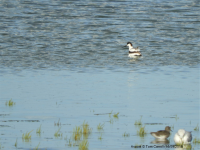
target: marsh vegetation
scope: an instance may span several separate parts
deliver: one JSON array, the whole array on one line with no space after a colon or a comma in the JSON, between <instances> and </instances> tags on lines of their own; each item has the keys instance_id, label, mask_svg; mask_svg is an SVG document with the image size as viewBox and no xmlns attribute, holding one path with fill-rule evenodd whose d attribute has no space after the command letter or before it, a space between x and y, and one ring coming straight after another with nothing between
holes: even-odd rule
<instances>
[{"instance_id":1,"label":"marsh vegetation","mask_svg":"<svg viewBox=\"0 0 200 150\"><path fill-rule=\"evenodd\" d=\"M123 132L125 133L121 136L128 137L131 135L129 133Z\"/></svg>"},{"instance_id":2,"label":"marsh vegetation","mask_svg":"<svg viewBox=\"0 0 200 150\"><path fill-rule=\"evenodd\" d=\"M199 131L199 125L197 123L197 125L194 129L195 131Z\"/></svg>"},{"instance_id":3,"label":"marsh vegetation","mask_svg":"<svg viewBox=\"0 0 200 150\"><path fill-rule=\"evenodd\" d=\"M14 103L12 99L10 99L10 100L5 102L6 107L7 106L11 106L15 105L15 101Z\"/></svg>"},{"instance_id":4,"label":"marsh vegetation","mask_svg":"<svg viewBox=\"0 0 200 150\"><path fill-rule=\"evenodd\" d=\"M144 127L140 126L139 131L138 129L137 133L140 137L144 137L147 133L146 128L145 130L145 125Z\"/></svg>"},{"instance_id":5,"label":"marsh vegetation","mask_svg":"<svg viewBox=\"0 0 200 150\"><path fill-rule=\"evenodd\" d=\"M97 126L97 130L103 130L103 128L105 124L103 124L99 123Z\"/></svg>"},{"instance_id":6,"label":"marsh vegetation","mask_svg":"<svg viewBox=\"0 0 200 150\"><path fill-rule=\"evenodd\" d=\"M27 132L24 134L23 132L22 136L22 140L26 142L29 142L31 139L31 135L30 135L33 130L29 132Z\"/></svg>"},{"instance_id":7,"label":"marsh vegetation","mask_svg":"<svg viewBox=\"0 0 200 150\"><path fill-rule=\"evenodd\" d=\"M40 135L41 133L41 124L40 127L36 129L36 134Z\"/></svg>"},{"instance_id":8,"label":"marsh vegetation","mask_svg":"<svg viewBox=\"0 0 200 150\"><path fill-rule=\"evenodd\" d=\"M55 138L62 137L62 133L60 133L61 126L60 128L59 126L59 128L54 134Z\"/></svg>"},{"instance_id":9,"label":"marsh vegetation","mask_svg":"<svg viewBox=\"0 0 200 150\"><path fill-rule=\"evenodd\" d=\"M200 139L195 137L193 140L193 143L196 144L200 144Z\"/></svg>"},{"instance_id":10,"label":"marsh vegetation","mask_svg":"<svg viewBox=\"0 0 200 150\"><path fill-rule=\"evenodd\" d=\"M141 118L138 120L136 120L134 125L142 125L141 119L142 121L142 115Z\"/></svg>"},{"instance_id":11,"label":"marsh vegetation","mask_svg":"<svg viewBox=\"0 0 200 150\"><path fill-rule=\"evenodd\" d=\"M89 144L89 143L87 139L85 139L81 142L80 142L79 146L79 150L88 150Z\"/></svg>"}]
</instances>

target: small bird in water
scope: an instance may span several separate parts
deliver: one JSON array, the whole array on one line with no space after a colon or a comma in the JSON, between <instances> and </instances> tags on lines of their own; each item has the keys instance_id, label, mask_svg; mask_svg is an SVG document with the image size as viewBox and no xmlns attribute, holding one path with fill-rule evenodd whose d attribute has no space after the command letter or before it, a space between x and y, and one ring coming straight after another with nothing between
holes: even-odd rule
<instances>
[{"instance_id":1,"label":"small bird in water","mask_svg":"<svg viewBox=\"0 0 200 150\"><path fill-rule=\"evenodd\" d=\"M165 130L160 130L156 132L151 132L150 134L156 138L159 139L166 139L170 136L170 132L171 130L172 132L171 127L167 126L166 125Z\"/></svg>"},{"instance_id":2,"label":"small bird in water","mask_svg":"<svg viewBox=\"0 0 200 150\"><path fill-rule=\"evenodd\" d=\"M134 58L138 56L142 56L142 53L141 55L139 47L135 48L134 49L131 42L127 42L127 45L125 45L129 47L129 55L127 55L131 58Z\"/></svg>"},{"instance_id":3,"label":"small bird in water","mask_svg":"<svg viewBox=\"0 0 200 150\"><path fill-rule=\"evenodd\" d=\"M174 141L177 145L190 144L190 143L192 140L192 136L191 132L186 131L183 129L179 129L177 133L176 133L174 137Z\"/></svg>"}]
</instances>

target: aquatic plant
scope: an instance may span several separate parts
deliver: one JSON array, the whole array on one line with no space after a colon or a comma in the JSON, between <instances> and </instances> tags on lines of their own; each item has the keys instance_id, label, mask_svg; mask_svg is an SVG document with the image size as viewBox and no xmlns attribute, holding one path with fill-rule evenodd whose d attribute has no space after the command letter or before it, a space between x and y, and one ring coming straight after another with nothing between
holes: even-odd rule
<instances>
[{"instance_id":1,"label":"aquatic plant","mask_svg":"<svg viewBox=\"0 0 200 150\"><path fill-rule=\"evenodd\" d=\"M27 132L24 134L23 132L22 136L22 140L26 141L24 142L29 142L31 139L31 135L30 134L33 130L29 132Z\"/></svg>"},{"instance_id":2,"label":"aquatic plant","mask_svg":"<svg viewBox=\"0 0 200 150\"><path fill-rule=\"evenodd\" d=\"M141 117L138 121L136 120L134 125L142 125L141 119L142 121L142 115Z\"/></svg>"},{"instance_id":3,"label":"aquatic plant","mask_svg":"<svg viewBox=\"0 0 200 150\"><path fill-rule=\"evenodd\" d=\"M176 115L175 117L176 121L180 118Z\"/></svg>"},{"instance_id":4,"label":"aquatic plant","mask_svg":"<svg viewBox=\"0 0 200 150\"><path fill-rule=\"evenodd\" d=\"M60 117L57 123L55 122L54 121L54 126L61 126Z\"/></svg>"},{"instance_id":5,"label":"aquatic plant","mask_svg":"<svg viewBox=\"0 0 200 150\"><path fill-rule=\"evenodd\" d=\"M131 135L129 133L123 132L125 133L121 136L128 137Z\"/></svg>"},{"instance_id":6,"label":"aquatic plant","mask_svg":"<svg viewBox=\"0 0 200 150\"><path fill-rule=\"evenodd\" d=\"M100 140L102 140L102 134L97 138Z\"/></svg>"},{"instance_id":7,"label":"aquatic plant","mask_svg":"<svg viewBox=\"0 0 200 150\"><path fill-rule=\"evenodd\" d=\"M17 149L17 140L16 138L15 146Z\"/></svg>"},{"instance_id":8,"label":"aquatic plant","mask_svg":"<svg viewBox=\"0 0 200 150\"><path fill-rule=\"evenodd\" d=\"M110 118L113 110L109 113L108 112L109 116Z\"/></svg>"},{"instance_id":9,"label":"aquatic plant","mask_svg":"<svg viewBox=\"0 0 200 150\"><path fill-rule=\"evenodd\" d=\"M145 131L145 126L143 127L141 126L139 130L138 132L137 130L137 134L141 137L144 137L147 133L146 129Z\"/></svg>"},{"instance_id":10,"label":"aquatic plant","mask_svg":"<svg viewBox=\"0 0 200 150\"><path fill-rule=\"evenodd\" d=\"M55 132L54 136L57 137L55 138L62 137L62 132L60 135L59 131L60 132L61 127Z\"/></svg>"},{"instance_id":11,"label":"aquatic plant","mask_svg":"<svg viewBox=\"0 0 200 150\"><path fill-rule=\"evenodd\" d=\"M83 129L83 134L87 134L91 133L92 129L93 128L89 128L89 124L87 123L85 123L85 120L82 125Z\"/></svg>"},{"instance_id":12,"label":"aquatic plant","mask_svg":"<svg viewBox=\"0 0 200 150\"><path fill-rule=\"evenodd\" d=\"M110 118L110 122L109 120L110 124L114 124L112 123L114 122L112 118Z\"/></svg>"},{"instance_id":13,"label":"aquatic plant","mask_svg":"<svg viewBox=\"0 0 200 150\"><path fill-rule=\"evenodd\" d=\"M82 128L79 126L74 129L73 130L73 136L72 134L73 140L78 141L80 140L82 133Z\"/></svg>"},{"instance_id":14,"label":"aquatic plant","mask_svg":"<svg viewBox=\"0 0 200 150\"><path fill-rule=\"evenodd\" d=\"M194 129L195 131L199 131L199 128L198 123L197 125Z\"/></svg>"},{"instance_id":15,"label":"aquatic plant","mask_svg":"<svg viewBox=\"0 0 200 150\"><path fill-rule=\"evenodd\" d=\"M70 142L70 138L69 141L68 146L71 147L72 145L71 140Z\"/></svg>"},{"instance_id":16,"label":"aquatic plant","mask_svg":"<svg viewBox=\"0 0 200 150\"><path fill-rule=\"evenodd\" d=\"M40 136L41 132L41 124L40 126L37 130L36 128L36 134L39 134Z\"/></svg>"},{"instance_id":17,"label":"aquatic plant","mask_svg":"<svg viewBox=\"0 0 200 150\"><path fill-rule=\"evenodd\" d=\"M88 140L84 139L86 140L83 140L79 145L79 150L88 150L89 145Z\"/></svg>"},{"instance_id":18,"label":"aquatic plant","mask_svg":"<svg viewBox=\"0 0 200 150\"><path fill-rule=\"evenodd\" d=\"M194 144L200 144L200 139L199 139L195 137L193 141Z\"/></svg>"},{"instance_id":19,"label":"aquatic plant","mask_svg":"<svg viewBox=\"0 0 200 150\"><path fill-rule=\"evenodd\" d=\"M40 144L40 143L33 149L35 150L39 150L39 148L38 148Z\"/></svg>"},{"instance_id":20,"label":"aquatic plant","mask_svg":"<svg viewBox=\"0 0 200 150\"><path fill-rule=\"evenodd\" d=\"M15 105L15 103L11 100L13 99L8 100L10 101L6 101L5 105L8 106L6 105L11 106Z\"/></svg>"},{"instance_id":21,"label":"aquatic plant","mask_svg":"<svg viewBox=\"0 0 200 150\"><path fill-rule=\"evenodd\" d=\"M99 130L103 130L103 128L105 124L98 123L100 124L97 126L98 131Z\"/></svg>"},{"instance_id":22,"label":"aquatic plant","mask_svg":"<svg viewBox=\"0 0 200 150\"><path fill-rule=\"evenodd\" d=\"M118 118L119 111L117 114L116 112L113 116L114 118Z\"/></svg>"}]
</instances>

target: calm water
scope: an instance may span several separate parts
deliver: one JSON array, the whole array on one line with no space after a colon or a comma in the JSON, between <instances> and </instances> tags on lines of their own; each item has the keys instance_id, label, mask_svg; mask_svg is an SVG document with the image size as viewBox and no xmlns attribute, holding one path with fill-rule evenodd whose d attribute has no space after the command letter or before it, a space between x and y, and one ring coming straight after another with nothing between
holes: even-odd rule
<instances>
[{"instance_id":1,"label":"calm water","mask_svg":"<svg viewBox=\"0 0 200 150\"><path fill-rule=\"evenodd\" d=\"M193 131L199 122L200 113L199 74L200 65L199 60L200 38L199 28L200 24L199 13L200 5L198 0L189 1L185 0L171 2L167 1L114 1L55 1L51 0L35 1L0 1L0 130L0 149L16 149L14 145L17 139L17 149L34 149L39 143L39 148L51 150L78 149L78 146L68 146L74 128L81 125L84 120L93 128L92 133L87 137L89 144L89 149L133 149L130 145L165 145L163 144L154 144L154 139L149 133L153 131L161 130L168 125L173 127L173 132L169 139L169 145L174 145L173 136L180 127L192 132L194 138L199 138L199 131ZM124 47L129 40L135 47L139 46L143 55L140 59L128 59L128 48ZM137 135L138 127L133 124L141 117L147 131L147 136L142 138ZM60 118L62 138L55 138L54 133L60 128L54 125ZM24 142L21 134L31 131L32 138L30 142ZM12 98L16 104L12 107L5 106L5 102ZM104 130L98 132L97 127L98 123L104 123ZM36 134L36 129L42 124L42 132L40 136ZM192 144L192 148L196 149L200 148L199 144ZM112 114L119 112L118 118L114 118ZM121 136L125 133L131 134L127 137ZM173 150L176 148L160 148L165 149ZM102 135L102 140L97 139Z\"/></svg>"}]
</instances>

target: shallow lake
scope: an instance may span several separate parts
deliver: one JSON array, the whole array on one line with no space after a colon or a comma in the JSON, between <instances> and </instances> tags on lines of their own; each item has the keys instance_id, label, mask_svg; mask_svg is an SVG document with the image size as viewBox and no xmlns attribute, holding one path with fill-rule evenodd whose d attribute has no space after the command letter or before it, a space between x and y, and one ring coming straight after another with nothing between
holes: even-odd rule
<instances>
[{"instance_id":1,"label":"shallow lake","mask_svg":"<svg viewBox=\"0 0 200 150\"><path fill-rule=\"evenodd\" d=\"M108 150L115 149L136 149L135 146L142 145L141 149L154 149L158 147L162 150L178 150L183 148L174 148L173 138L178 129L182 128L188 131L192 131L193 138L199 138L199 131L194 129L200 124L199 120L200 112L199 70L200 66L199 55L200 44L199 31L200 22L198 18L200 5L198 1L187 1L183 0L171 3L167 1L123 1L109 2L104 0L100 1L45 1L11 1L0 1L1 12L0 23L0 94L0 149L24 149L59 150L69 149L78 150L81 142L85 140L89 145L88 149L104 149ZM171 126L173 131L167 141L158 143L149 132L164 130L165 126ZM139 46L143 56L137 59L128 59L128 47L124 47L129 40L135 47ZM83 123L88 123L90 134L81 134L79 139L75 140L74 133L76 127L83 127ZM143 137L138 135L138 129L145 126L146 133ZM28 142L22 139L23 134L30 132L31 138ZM199 149L200 145L191 142L192 149ZM10 98L15 103L11 106L7 105ZM143 126L135 125L139 119ZM41 134L36 133L41 125ZM103 129L96 128L100 123Z\"/></svg>"}]
</instances>

